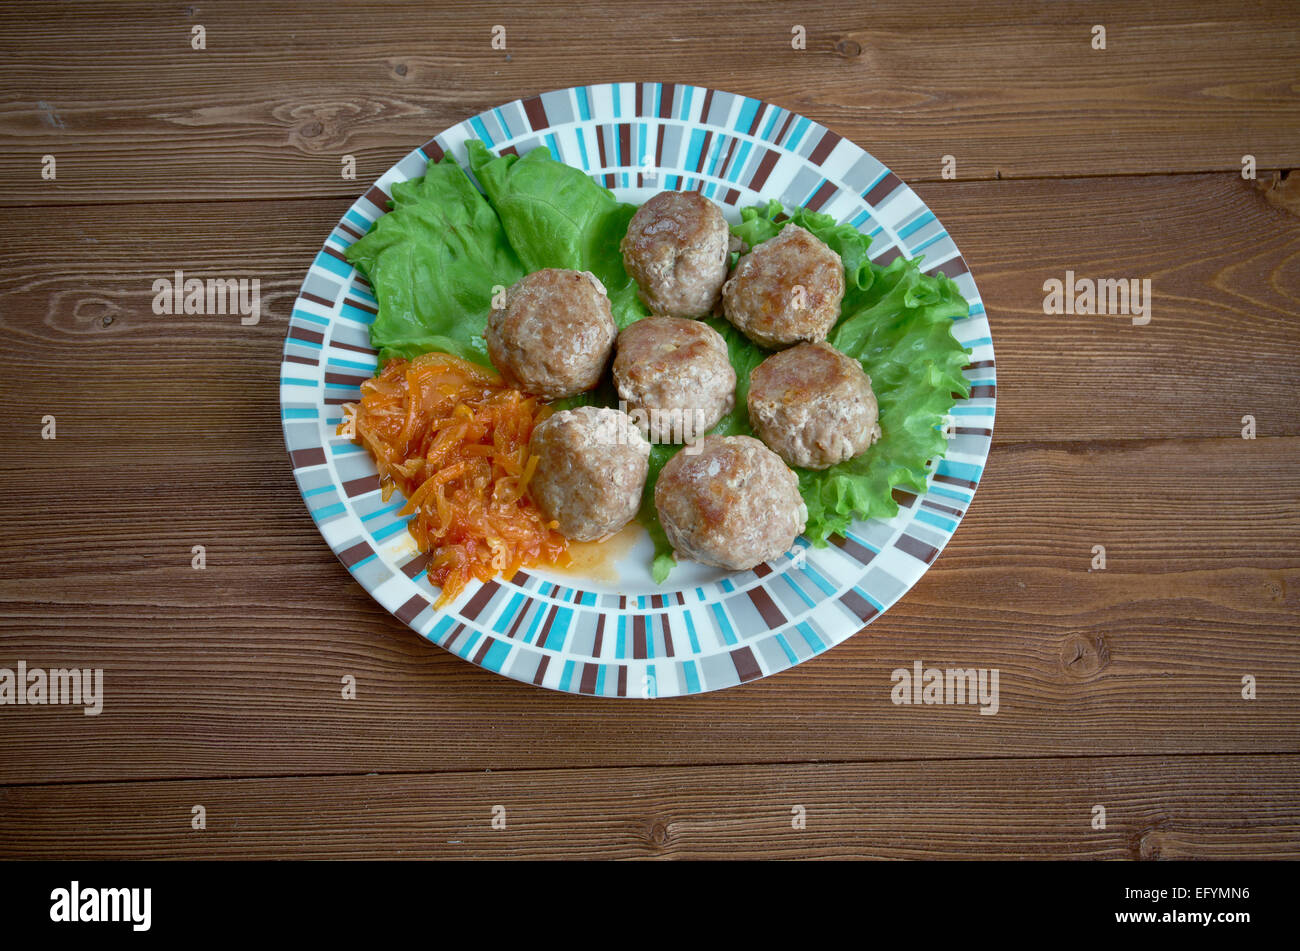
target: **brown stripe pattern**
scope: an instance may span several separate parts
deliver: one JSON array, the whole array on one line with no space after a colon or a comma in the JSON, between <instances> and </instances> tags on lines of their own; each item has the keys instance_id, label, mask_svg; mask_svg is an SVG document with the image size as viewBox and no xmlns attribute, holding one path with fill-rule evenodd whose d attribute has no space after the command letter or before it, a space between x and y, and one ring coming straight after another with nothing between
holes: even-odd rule
<instances>
[{"instance_id":1,"label":"brown stripe pattern","mask_svg":"<svg viewBox=\"0 0 1300 951\"><path fill-rule=\"evenodd\" d=\"M754 586L748 589L747 594L770 631L784 625L787 619L763 586Z\"/></svg>"},{"instance_id":2,"label":"brown stripe pattern","mask_svg":"<svg viewBox=\"0 0 1300 951\"><path fill-rule=\"evenodd\" d=\"M326 462L325 450L321 447L311 447L291 452L291 462L295 469L321 465Z\"/></svg>"},{"instance_id":3,"label":"brown stripe pattern","mask_svg":"<svg viewBox=\"0 0 1300 951\"><path fill-rule=\"evenodd\" d=\"M378 474L374 474L347 481L341 485L345 493L351 499L380 489L380 479Z\"/></svg>"},{"instance_id":4,"label":"brown stripe pattern","mask_svg":"<svg viewBox=\"0 0 1300 951\"><path fill-rule=\"evenodd\" d=\"M499 584L493 580L487 582L470 600L461 610L461 616L468 620L474 620L491 600L499 589Z\"/></svg>"},{"instance_id":5,"label":"brown stripe pattern","mask_svg":"<svg viewBox=\"0 0 1300 951\"><path fill-rule=\"evenodd\" d=\"M730 655L740 680L743 683L759 678L762 672L750 647L745 646L731 652Z\"/></svg>"},{"instance_id":6,"label":"brown stripe pattern","mask_svg":"<svg viewBox=\"0 0 1300 951\"><path fill-rule=\"evenodd\" d=\"M397 609L393 616L407 625L411 625L415 618L429 606L429 602L419 595L415 595Z\"/></svg>"},{"instance_id":7,"label":"brown stripe pattern","mask_svg":"<svg viewBox=\"0 0 1300 951\"><path fill-rule=\"evenodd\" d=\"M839 600L846 607L865 624L879 613L875 607L855 591L849 590L843 594Z\"/></svg>"},{"instance_id":8,"label":"brown stripe pattern","mask_svg":"<svg viewBox=\"0 0 1300 951\"><path fill-rule=\"evenodd\" d=\"M674 647L667 615L665 614L660 614L660 623L666 657L671 657L675 656Z\"/></svg>"},{"instance_id":9,"label":"brown stripe pattern","mask_svg":"<svg viewBox=\"0 0 1300 951\"><path fill-rule=\"evenodd\" d=\"M934 482L946 483L972 489L976 489L976 484L974 481L962 479L956 477L939 474L934 475Z\"/></svg>"},{"instance_id":10,"label":"brown stripe pattern","mask_svg":"<svg viewBox=\"0 0 1300 951\"><path fill-rule=\"evenodd\" d=\"M836 534L830 536L830 542L862 564L867 565L872 561L876 553L855 541L843 535Z\"/></svg>"},{"instance_id":11,"label":"brown stripe pattern","mask_svg":"<svg viewBox=\"0 0 1300 951\"><path fill-rule=\"evenodd\" d=\"M387 214L391 198L377 185L370 188L362 197L376 208L382 214Z\"/></svg>"},{"instance_id":12,"label":"brown stripe pattern","mask_svg":"<svg viewBox=\"0 0 1300 951\"><path fill-rule=\"evenodd\" d=\"M925 269L924 273L931 275L943 274L954 279L963 274L969 273L969 269L961 255L941 263Z\"/></svg>"},{"instance_id":13,"label":"brown stripe pattern","mask_svg":"<svg viewBox=\"0 0 1300 951\"><path fill-rule=\"evenodd\" d=\"M374 549L364 540L338 553L338 557L345 566L350 568L374 554Z\"/></svg>"},{"instance_id":14,"label":"brown stripe pattern","mask_svg":"<svg viewBox=\"0 0 1300 951\"><path fill-rule=\"evenodd\" d=\"M826 181L811 197L808 202L808 209L818 212L838 189L830 181Z\"/></svg>"},{"instance_id":15,"label":"brown stripe pattern","mask_svg":"<svg viewBox=\"0 0 1300 951\"><path fill-rule=\"evenodd\" d=\"M863 197L867 204L874 206L879 204L895 190L903 184L899 178L890 171L879 183L868 191Z\"/></svg>"},{"instance_id":16,"label":"brown stripe pattern","mask_svg":"<svg viewBox=\"0 0 1300 951\"><path fill-rule=\"evenodd\" d=\"M779 153L773 150L765 149L762 157L749 184L749 188L756 192L761 191L779 158Z\"/></svg>"},{"instance_id":17,"label":"brown stripe pattern","mask_svg":"<svg viewBox=\"0 0 1300 951\"><path fill-rule=\"evenodd\" d=\"M432 557L431 553L420 553L410 560L401 566L402 572L408 577L413 579L419 575L427 566Z\"/></svg>"},{"instance_id":18,"label":"brown stripe pattern","mask_svg":"<svg viewBox=\"0 0 1300 951\"><path fill-rule=\"evenodd\" d=\"M896 541L896 547L910 555L928 564L932 563L938 554L938 549L907 534L901 534Z\"/></svg>"},{"instance_id":19,"label":"brown stripe pattern","mask_svg":"<svg viewBox=\"0 0 1300 951\"><path fill-rule=\"evenodd\" d=\"M546 113L545 108L540 96L534 96L523 101L523 107L528 121L532 130L537 132L550 126Z\"/></svg>"},{"instance_id":20,"label":"brown stripe pattern","mask_svg":"<svg viewBox=\"0 0 1300 951\"><path fill-rule=\"evenodd\" d=\"M821 140L810 155L809 160L814 164L820 166L830 154L841 139L841 136L827 129Z\"/></svg>"}]
</instances>

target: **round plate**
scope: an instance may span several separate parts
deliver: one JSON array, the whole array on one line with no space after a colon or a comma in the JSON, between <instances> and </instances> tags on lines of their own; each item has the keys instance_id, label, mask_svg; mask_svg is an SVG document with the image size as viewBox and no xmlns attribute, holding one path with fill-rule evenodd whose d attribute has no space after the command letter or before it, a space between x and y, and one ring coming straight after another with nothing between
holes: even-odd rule
<instances>
[{"instance_id":1,"label":"round plate","mask_svg":"<svg viewBox=\"0 0 1300 951\"><path fill-rule=\"evenodd\" d=\"M807 118L756 99L695 86L653 83L620 83L564 89L501 105L450 128L394 164L341 218L308 271L291 316L281 372L281 414L296 481L324 539L355 578L380 604L422 636L468 661L520 681L566 692L609 697L668 697L716 690L779 672L839 644L885 611L917 581L951 537L973 497L991 443L996 389L992 339L978 291L953 240L917 195L869 153ZM967 369L971 398L956 403L947 456L932 469L928 492L918 497L898 490L899 512L893 519L859 522L825 549L799 541L793 552L750 571L731 573L683 562L661 587L649 577L650 542L643 530L611 562L565 571L529 570L484 584L473 582L441 610L402 517L400 493L383 503L375 467L366 450L335 434L343 403L359 400L359 384L377 368L368 333L377 309L370 287L344 258L344 250L385 213L392 183L423 175L428 161L450 153L465 165L464 142L480 138L493 152L523 154L542 145L565 163L585 170L624 201L639 203L660 190L698 190L720 205L734 224L742 207L776 198L788 208L802 205L846 221L872 237L871 254L877 263L924 254L923 270L952 277L970 304L969 317L954 321L954 336L974 351Z\"/></svg>"}]
</instances>

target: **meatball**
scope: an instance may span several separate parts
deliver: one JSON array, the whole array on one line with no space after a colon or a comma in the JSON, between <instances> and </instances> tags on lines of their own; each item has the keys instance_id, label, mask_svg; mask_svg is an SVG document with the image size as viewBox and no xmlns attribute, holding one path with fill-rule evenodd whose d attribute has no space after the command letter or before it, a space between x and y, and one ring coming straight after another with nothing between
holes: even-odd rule
<instances>
[{"instance_id":1,"label":"meatball","mask_svg":"<svg viewBox=\"0 0 1300 951\"><path fill-rule=\"evenodd\" d=\"M789 550L806 525L808 511L798 489L798 477L761 441L748 436L706 436L698 445L698 453L686 448L672 457L661 471L654 493L656 507L668 540L679 555L710 565L735 570L752 568Z\"/></svg>"},{"instance_id":2,"label":"meatball","mask_svg":"<svg viewBox=\"0 0 1300 951\"><path fill-rule=\"evenodd\" d=\"M529 450L539 459L528 488L544 516L555 522L559 532L574 541L592 541L606 536L624 527L638 512L647 476L650 446L625 413L615 409L586 406L558 412L544 420L533 430Z\"/></svg>"},{"instance_id":3,"label":"meatball","mask_svg":"<svg viewBox=\"0 0 1300 951\"><path fill-rule=\"evenodd\" d=\"M567 397L596 387L608 363L617 331L603 284L591 273L557 269L545 269L525 276L508 290L505 308L491 311L485 333L490 360L508 384L549 399Z\"/></svg>"},{"instance_id":4,"label":"meatball","mask_svg":"<svg viewBox=\"0 0 1300 951\"><path fill-rule=\"evenodd\" d=\"M761 439L790 465L813 469L824 469L862 453L880 436L877 401L860 363L824 343L804 343L767 357L751 374L747 403L751 424Z\"/></svg>"},{"instance_id":5,"label":"meatball","mask_svg":"<svg viewBox=\"0 0 1300 951\"><path fill-rule=\"evenodd\" d=\"M712 428L734 407L737 378L723 337L711 327L696 320L673 317L646 317L625 327L618 336L612 374L619 396L630 407L632 418L652 442L692 442Z\"/></svg>"},{"instance_id":6,"label":"meatball","mask_svg":"<svg viewBox=\"0 0 1300 951\"><path fill-rule=\"evenodd\" d=\"M803 341L823 341L837 320L845 286L842 262L834 251L802 227L788 223L777 236L759 245L739 260L733 276L723 285L722 294L724 312L728 320L760 346L778 349Z\"/></svg>"},{"instance_id":7,"label":"meatball","mask_svg":"<svg viewBox=\"0 0 1300 951\"><path fill-rule=\"evenodd\" d=\"M666 191L656 195L640 207L632 217L621 247L625 268L638 284L642 300L656 313L679 317L698 317L710 313L716 305L727 270L730 235L725 219L717 206L699 193Z\"/></svg>"}]
</instances>

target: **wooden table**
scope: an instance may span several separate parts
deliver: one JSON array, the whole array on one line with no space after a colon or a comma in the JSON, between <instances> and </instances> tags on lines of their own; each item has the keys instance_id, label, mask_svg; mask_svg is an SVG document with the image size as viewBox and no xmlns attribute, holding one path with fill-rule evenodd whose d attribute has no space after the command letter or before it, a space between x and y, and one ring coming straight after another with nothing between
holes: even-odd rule
<instances>
[{"instance_id":1,"label":"wooden table","mask_svg":"<svg viewBox=\"0 0 1300 951\"><path fill-rule=\"evenodd\" d=\"M1300 42L1293 5L1168 3L711 5L672 15L642 3L447 8L243 3L0 6L0 198L7 265L0 280L4 360L0 666L103 668L103 713L56 706L0 706L0 857L1300 857L1300 455L1300 173ZM278 422L277 369L288 313L308 264L343 209L394 161L447 126L514 97L576 84L647 79L697 83L762 98L803 113L868 149L917 189L957 239L986 300L999 360L999 410L992 454L970 514L924 580L859 636L785 674L714 694L654 702L605 702L542 691L480 670L424 642L378 606L328 551L294 486ZM889 672L914 663L1000 669L1001 708L894 706ZM260 279L263 319L154 315L152 282L174 273ZM1076 275L1152 280L1152 320L1044 314L1044 281ZM342 155L356 156L356 181L340 176ZM356 699L340 696L344 676L356 677Z\"/></svg>"}]
</instances>

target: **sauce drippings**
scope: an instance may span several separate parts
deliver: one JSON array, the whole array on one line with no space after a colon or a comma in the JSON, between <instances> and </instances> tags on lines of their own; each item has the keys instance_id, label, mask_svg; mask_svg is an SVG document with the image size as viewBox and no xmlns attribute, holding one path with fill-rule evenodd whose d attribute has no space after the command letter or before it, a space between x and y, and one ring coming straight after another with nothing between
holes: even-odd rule
<instances>
[{"instance_id":1,"label":"sauce drippings","mask_svg":"<svg viewBox=\"0 0 1300 951\"><path fill-rule=\"evenodd\" d=\"M602 540L590 542L568 542L568 551L570 559L568 565L548 565L545 570L555 573L581 576L602 582L615 583L620 580L617 565L645 534L645 529L634 520L618 532Z\"/></svg>"}]
</instances>

